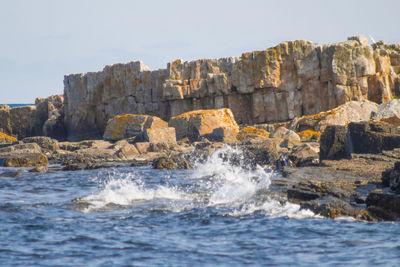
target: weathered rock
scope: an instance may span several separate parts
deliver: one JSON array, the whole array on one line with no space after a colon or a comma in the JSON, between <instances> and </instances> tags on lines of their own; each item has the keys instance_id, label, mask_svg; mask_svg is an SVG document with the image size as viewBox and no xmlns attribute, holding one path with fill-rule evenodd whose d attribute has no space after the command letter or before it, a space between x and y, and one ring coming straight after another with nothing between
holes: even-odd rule
<instances>
[{"instance_id":1,"label":"weathered rock","mask_svg":"<svg viewBox=\"0 0 400 267\"><path fill-rule=\"evenodd\" d=\"M351 150L347 133L347 127L338 125L331 125L327 126L321 136L320 143L320 161L327 159L335 159L350 158Z\"/></svg>"},{"instance_id":2,"label":"weathered rock","mask_svg":"<svg viewBox=\"0 0 400 267\"><path fill-rule=\"evenodd\" d=\"M0 132L0 144L11 144L18 141L17 139L2 132Z\"/></svg>"},{"instance_id":3,"label":"weathered rock","mask_svg":"<svg viewBox=\"0 0 400 267\"><path fill-rule=\"evenodd\" d=\"M161 144L165 143L170 144L175 144L176 142L175 128L171 127L167 127L163 128L159 127L161 128L151 128L144 130L142 134L138 135L136 139L135 138L135 142L148 142L151 144Z\"/></svg>"},{"instance_id":4,"label":"weathered rock","mask_svg":"<svg viewBox=\"0 0 400 267\"><path fill-rule=\"evenodd\" d=\"M379 120L393 124L397 126L400 126L400 100L398 99L394 99L390 101L382 104L381 104L376 112L372 112L371 117L371 118L375 120Z\"/></svg>"},{"instance_id":5,"label":"weathered rock","mask_svg":"<svg viewBox=\"0 0 400 267\"><path fill-rule=\"evenodd\" d=\"M236 122L230 109L219 109L215 110L197 110L185 113L171 118L169 125L170 127L174 127L176 131L176 136L178 140L187 137L193 142L206 138L212 141L219 141L230 142L235 140L236 136L239 131L239 127Z\"/></svg>"},{"instance_id":6,"label":"weathered rock","mask_svg":"<svg viewBox=\"0 0 400 267\"><path fill-rule=\"evenodd\" d=\"M0 108L0 132L10 135L12 134L12 130L10 120L10 107L7 105L1 105Z\"/></svg>"},{"instance_id":7,"label":"weathered rock","mask_svg":"<svg viewBox=\"0 0 400 267\"><path fill-rule=\"evenodd\" d=\"M120 140L122 141L118 141L113 147L116 149L118 149L115 154L121 159L124 160L131 160L135 158L139 153L139 152L134 145L130 144L125 140Z\"/></svg>"},{"instance_id":8,"label":"weathered rock","mask_svg":"<svg viewBox=\"0 0 400 267\"><path fill-rule=\"evenodd\" d=\"M351 123L347 126L328 126L322 134L320 142L320 160L329 159L349 158L352 153L370 153L375 154L380 153L385 150L392 150L400 147L400 128L387 123L370 121L368 122L359 122Z\"/></svg>"},{"instance_id":9,"label":"weathered rock","mask_svg":"<svg viewBox=\"0 0 400 267\"><path fill-rule=\"evenodd\" d=\"M302 142L310 142L319 141L322 133L314 131L309 129L296 133L299 135L299 136Z\"/></svg>"},{"instance_id":10,"label":"weathered rock","mask_svg":"<svg viewBox=\"0 0 400 267\"><path fill-rule=\"evenodd\" d=\"M390 150L400 147L400 128L394 126L386 123L372 122L361 122L357 123L351 123L348 125L348 129L350 141L349 143L350 149L352 153L380 153L384 150Z\"/></svg>"},{"instance_id":11,"label":"weathered rock","mask_svg":"<svg viewBox=\"0 0 400 267\"><path fill-rule=\"evenodd\" d=\"M47 157L43 154L40 147L35 143L31 143L27 144L18 144L0 148L0 166L11 167L26 167L47 165L48 161Z\"/></svg>"},{"instance_id":12,"label":"weathered rock","mask_svg":"<svg viewBox=\"0 0 400 267\"><path fill-rule=\"evenodd\" d=\"M40 153L9 153L11 154L4 155L0 155L0 164L1 166L10 167L27 167L44 165L48 165L48 160L47 158L44 154Z\"/></svg>"},{"instance_id":13,"label":"weathered rock","mask_svg":"<svg viewBox=\"0 0 400 267\"><path fill-rule=\"evenodd\" d=\"M63 99L63 95L54 95L46 98L36 98L35 102L36 108L36 112L34 128L34 134L38 136L42 135L61 140L66 138L66 131L64 125Z\"/></svg>"},{"instance_id":14,"label":"weathered rock","mask_svg":"<svg viewBox=\"0 0 400 267\"><path fill-rule=\"evenodd\" d=\"M371 118L371 113L378 111L378 105L372 102L368 101L350 101L334 109L324 112L313 115L297 118L292 122L290 127L294 129L297 132L308 130L312 130L316 132L323 132L325 128L329 125L346 125L351 122L367 121Z\"/></svg>"},{"instance_id":15,"label":"weathered rock","mask_svg":"<svg viewBox=\"0 0 400 267\"><path fill-rule=\"evenodd\" d=\"M25 144L17 144L1 148L0 149L0 154L15 153L41 153L42 151L39 145L35 143L29 143Z\"/></svg>"},{"instance_id":16,"label":"weathered rock","mask_svg":"<svg viewBox=\"0 0 400 267\"><path fill-rule=\"evenodd\" d=\"M34 128L35 120L36 110L35 106L25 106L21 107L16 107L12 108L9 110L10 114L10 124L12 132L12 134L18 137L18 139L22 139L25 137L32 136L34 132Z\"/></svg>"},{"instance_id":17,"label":"weathered rock","mask_svg":"<svg viewBox=\"0 0 400 267\"><path fill-rule=\"evenodd\" d=\"M305 144L298 145L294 147L293 148L289 155L289 159L292 163L293 165L298 167L305 166L310 166L319 164L319 148L318 144L314 143L303 143Z\"/></svg>"},{"instance_id":18,"label":"weathered rock","mask_svg":"<svg viewBox=\"0 0 400 267\"><path fill-rule=\"evenodd\" d=\"M158 159L153 162L153 168L158 169L191 169L192 165L182 156L176 155L170 156L162 157Z\"/></svg>"},{"instance_id":19,"label":"weathered rock","mask_svg":"<svg viewBox=\"0 0 400 267\"><path fill-rule=\"evenodd\" d=\"M250 126L248 126L240 130L237 136L238 141L245 142L250 140L251 139L256 139L269 138L270 134L269 132L264 129L254 127Z\"/></svg>"},{"instance_id":20,"label":"weathered rock","mask_svg":"<svg viewBox=\"0 0 400 267\"><path fill-rule=\"evenodd\" d=\"M137 142L136 141L135 146L139 153L147 153L149 151L150 147L150 143L148 142Z\"/></svg>"},{"instance_id":21,"label":"weathered rock","mask_svg":"<svg viewBox=\"0 0 400 267\"><path fill-rule=\"evenodd\" d=\"M274 168L278 163L279 158L278 149L276 143L270 139L264 139L261 141L250 141L246 143L242 143L241 146L245 160L244 164L249 166L253 166L257 165L264 166L268 165Z\"/></svg>"},{"instance_id":22,"label":"weathered rock","mask_svg":"<svg viewBox=\"0 0 400 267\"><path fill-rule=\"evenodd\" d=\"M366 203L368 207L368 210L372 213L377 217L383 220L388 220L392 221L400 219L400 195L390 192L385 192L379 189L370 193L366 199Z\"/></svg>"},{"instance_id":23,"label":"weathered rock","mask_svg":"<svg viewBox=\"0 0 400 267\"><path fill-rule=\"evenodd\" d=\"M58 141L53 139L49 137L41 136L36 136L34 137L27 137L22 140L23 143L35 143L39 145L41 149L44 153L54 152L59 149L58 142Z\"/></svg>"},{"instance_id":24,"label":"weathered rock","mask_svg":"<svg viewBox=\"0 0 400 267\"><path fill-rule=\"evenodd\" d=\"M290 149L297 145L299 145L301 140L299 136L293 131L289 130L288 129L284 127L280 127L271 135L277 142L281 147L288 148Z\"/></svg>"},{"instance_id":25,"label":"weathered rock","mask_svg":"<svg viewBox=\"0 0 400 267\"><path fill-rule=\"evenodd\" d=\"M178 59L168 64L166 69L152 71L140 61L106 66L101 72L93 72L65 76L64 83L65 111L65 122L70 138L86 138L90 135L103 135L107 120L119 114L149 114L158 116L165 120L182 113L193 110L206 109L230 108L240 124L250 124L283 121L332 109L348 101L367 99L380 103L390 100L394 95L399 94L400 46L377 43L371 46L366 42L364 37L351 37L347 41L333 44L321 45L301 40L285 42L265 50L244 53L239 57L215 59L204 59L187 62Z\"/></svg>"},{"instance_id":26,"label":"weathered rock","mask_svg":"<svg viewBox=\"0 0 400 267\"><path fill-rule=\"evenodd\" d=\"M382 173L382 184L385 186L389 187L393 190L397 190L400 189L400 161L399 161L395 163L394 167L386 170Z\"/></svg>"},{"instance_id":27,"label":"weathered rock","mask_svg":"<svg viewBox=\"0 0 400 267\"><path fill-rule=\"evenodd\" d=\"M164 121L157 117L146 115L124 114L126 115L118 115L108 121L106 129L103 138L106 140L110 140L114 141L132 137L141 136L140 139L148 139L150 136L155 138L154 132L150 131L148 135L146 130L150 129L155 131L163 130L166 132L156 141L160 141L164 137L166 142L172 139L166 134L172 134L172 130L165 130L163 129L168 128L168 123ZM145 141L143 140L136 140L139 141Z\"/></svg>"}]
</instances>

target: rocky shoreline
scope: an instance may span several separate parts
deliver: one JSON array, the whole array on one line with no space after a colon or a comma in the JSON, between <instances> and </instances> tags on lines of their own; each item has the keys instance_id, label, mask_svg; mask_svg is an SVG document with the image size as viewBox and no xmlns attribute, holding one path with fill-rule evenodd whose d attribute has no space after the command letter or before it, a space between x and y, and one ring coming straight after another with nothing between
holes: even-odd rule
<instances>
[{"instance_id":1,"label":"rocky shoreline","mask_svg":"<svg viewBox=\"0 0 400 267\"><path fill-rule=\"evenodd\" d=\"M361 36L344 42L327 46L319 46L306 42L289 42L267 50L244 55L241 59L198 61L186 63L174 62L168 65L168 69L151 72L140 64L114 65L98 73L66 76L64 95L36 99L35 106L16 107L0 106L0 167L25 167L32 172L71 171L118 167L150 165L157 169L189 169L227 145L241 151L241 156L221 154L224 159L247 168L263 167L275 170L278 174L272 181L271 190L273 194L329 218L349 216L362 220L374 221L383 220L400 220L400 101L395 97L400 95L400 48L395 45L388 46L381 42L370 46ZM11 169L0 174L0 177L19 177L20 171ZM315 96L309 95L316 90L321 92ZM260 58L269 59L261 64ZM131 74L130 67L137 71Z\"/></svg>"},{"instance_id":2,"label":"rocky shoreline","mask_svg":"<svg viewBox=\"0 0 400 267\"><path fill-rule=\"evenodd\" d=\"M252 125L239 127L229 109L213 110L201 110L187 113L171 119L169 123L153 116L129 114L115 117L109 121L103 140L86 140L77 142L61 141L44 136L26 137L19 141L3 133L3 142L0 146L0 165L11 167L27 167L30 172L71 171L118 167L151 165L158 169L190 169L197 162L205 159L224 146L228 145L242 151L242 159L238 159L233 155L221 155L234 164L239 164L246 168L253 168L257 165L274 169L278 174L272 181L271 189L276 195L329 218L348 216L363 220L375 221L380 220L398 220L400 216L399 204L400 196L400 128L394 122L399 113L400 100L391 100L391 112L381 106L368 102L349 102L333 110L314 115L314 118L304 117L285 123ZM369 121L346 122L346 112L361 119L371 117ZM18 177L18 171L7 171L0 176ZM296 133L295 128L304 130ZM340 123L336 123L335 119L340 119Z\"/></svg>"}]
</instances>

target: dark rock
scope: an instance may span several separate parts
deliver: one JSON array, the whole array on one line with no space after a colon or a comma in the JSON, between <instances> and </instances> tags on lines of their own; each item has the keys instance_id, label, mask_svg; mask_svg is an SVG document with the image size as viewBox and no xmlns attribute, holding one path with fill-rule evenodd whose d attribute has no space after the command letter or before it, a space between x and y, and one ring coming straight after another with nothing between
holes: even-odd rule
<instances>
[{"instance_id":1,"label":"dark rock","mask_svg":"<svg viewBox=\"0 0 400 267\"><path fill-rule=\"evenodd\" d=\"M320 140L320 160L329 159L338 159L349 158L352 153L376 154L381 153L385 150L392 150L400 147L400 128L383 122L368 121L370 122L353 122L347 126L328 126L323 133Z\"/></svg>"},{"instance_id":2,"label":"dark rock","mask_svg":"<svg viewBox=\"0 0 400 267\"><path fill-rule=\"evenodd\" d=\"M349 203L338 198L333 197L329 196L311 201L304 205L302 205L303 208L307 208L313 211L313 212L329 218L335 218L343 216L350 216L356 218L362 217L362 209L353 206Z\"/></svg>"},{"instance_id":3,"label":"dark rock","mask_svg":"<svg viewBox=\"0 0 400 267\"><path fill-rule=\"evenodd\" d=\"M399 190L400 188L400 161L398 162L396 162L393 168L385 170L382 174L382 184L387 187L389 187L393 190Z\"/></svg>"},{"instance_id":4,"label":"dark rock","mask_svg":"<svg viewBox=\"0 0 400 267\"><path fill-rule=\"evenodd\" d=\"M375 190L369 194L366 200L366 203L368 207L368 210L375 214L379 218L386 220L396 220L400 218L400 195L392 192L387 192L380 190Z\"/></svg>"},{"instance_id":5,"label":"dark rock","mask_svg":"<svg viewBox=\"0 0 400 267\"><path fill-rule=\"evenodd\" d=\"M320 143L320 153L319 155L320 161L327 159L333 159L333 160L345 158L350 158L350 154L351 152L348 145L347 127L345 126L334 125L330 125L326 127L321 136Z\"/></svg>"},{"instance_id":6,"label":"dark rock","mask_svg":"<svg viewBox=\"0 0 400 267\"><path fill-rule=\"evenodd\" d=\"M176 155L172 155L170 156L162 157L158 159L156 159L153 163L153 168L158 169L191 169L192 165L182 156Z\"/></svg>"},{"instance_id":7,"label":"dark rock","mask_svg":"<svg viewBox=\"0 0 400 267\"><path fill-rule=\"evenodd\" d=\"M243 151L243 155L246 162L243 162L247 165L255 166L256 165L266 166L267 165L275 166L279 159L280 158L276 144L272 140L268 139L264 139L263 142L256 142L242 143L240 147L241 147Z\"/></svg>"},{"instance_id":8,"label":"dark rock","mask_svg":"<svg viewBox=\"0 0 400 267\"><path fill-rule=\"evenodd\" d=\"M0 173L0 177L10 177L12 178L19 177L23 174L22 173L21 171L8 171Z\"/></svg>"},{"instance_id":9,"label":"dark rock","mask_svg":"<svg viewBox=\"0 0 400 267\"><path fill-rule=\"evenodd\" d=\"M292 163L293 165L298 167L305 166L309 166L318 165L319 161L319 157L318 148L317 146L314 146L308 143L304 143L302 144L294 147L289 155L289 159Z\"/></svg>"},{"instance_id":10,"label":"dark rock","mask_svg":"<svg viewBox=\"0 0 400 267\"><path fill-rule=\"evenodd\" d=\"M29 172L37 172L41 173L49 171L48 170L47 166L37 166L34 168L29 170Z\"/></svg>"}]
</instances>

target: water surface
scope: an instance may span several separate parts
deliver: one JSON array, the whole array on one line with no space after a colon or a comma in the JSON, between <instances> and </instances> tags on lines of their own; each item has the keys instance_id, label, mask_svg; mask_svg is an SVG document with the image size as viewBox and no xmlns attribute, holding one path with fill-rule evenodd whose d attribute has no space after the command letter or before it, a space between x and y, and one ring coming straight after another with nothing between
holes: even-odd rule
<instances>
[{"instance_id":1,"label":"water surface","mask_svg":"<svg viewBox=\"0 0 400 267\"><path fill-rule=\"evenodd\" d=\"M26 172L19 178L0 177L0 266L104 266L119 265L150 266L159 265L163 266L294 265L298 266L377 265L397 266L400 262L400 228L398 223L367 223L348 219L338 220L324 219L298 206L272 197L267 187L276 174L267 169L259 168L249 170L243 166L234 166L213 155L207 162L197 165L194 170L163 171L154 170L150 167L109 169L86 171L37 174ZM0 175L10 169L0 168ZM228 149L222 153L237 153Z\"/></svg>"}]
</instances>

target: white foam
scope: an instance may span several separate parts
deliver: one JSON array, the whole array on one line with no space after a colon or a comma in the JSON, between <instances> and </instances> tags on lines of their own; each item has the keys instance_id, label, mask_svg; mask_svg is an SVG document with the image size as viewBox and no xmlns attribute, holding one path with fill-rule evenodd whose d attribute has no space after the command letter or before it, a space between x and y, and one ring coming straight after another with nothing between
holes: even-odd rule
<instances>
[{"instance_id":1,"label":"white foam","mask_svg":"<svg viewBox=\"0 0 400 267\"><path fill-rule=\"evenodd\" d=\"M191 187L181 188L168 185L151 185L146 178L134 172L126 173L110 172L100 192L79 199L78 202L87 204L82 211L87 212L99 210L111 205L118 205L127 206L145 202L158 204L160 209L167 209L171 212L177 212L187 209L206 207L214 207L220 210L224 215L233 216L241 216L251 214L255 212L261 212L271 217L307 218L316 216L310 211L301 209L299 205L275 200L268 195L268 188L271 183L271 176L276 174L259 166L248 168L244 163L243 154L238 150L227 146L213 153L204 163L196 163L194 168L189 177L183 178L193 183ZM168 205L163 204L158 200L169 200ZM104 174L100 175L104 178Z\"/></svg>"}]
</instances>

